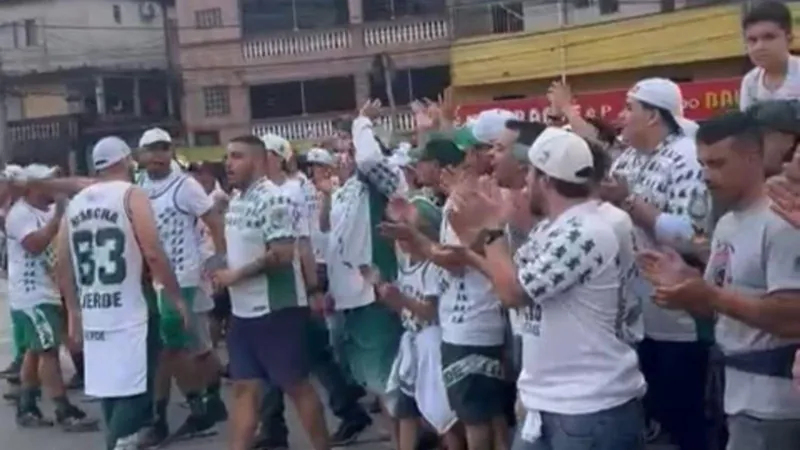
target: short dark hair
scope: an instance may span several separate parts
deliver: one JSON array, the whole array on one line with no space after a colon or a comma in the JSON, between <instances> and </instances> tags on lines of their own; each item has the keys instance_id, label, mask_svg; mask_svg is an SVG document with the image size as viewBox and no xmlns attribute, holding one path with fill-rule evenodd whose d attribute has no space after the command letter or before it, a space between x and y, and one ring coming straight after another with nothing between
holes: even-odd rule
<instances>
[{"instance_id":1,"label":"short dark hair","mask_svg":"<svg viewBox=\"0 0 800 450\"><path fill-rule=\"evenodd\" d=\"M761 22L770 22L776 24L783 30L788 33L792 33L792 15L790 9L782 2L773 0L769 0L758 3L749 10L742 19L742 29L745 30L752 25Z\"/></svg>"},{"instance_id":2,"label":"short dark hair","mask_svg":"<svg viewBox=\"0 0 800 450\"><path fill-rule=\"evenodd\" d=\"M656 112L665 124L667 127L670 134L681 135L683 134L682 128L674 116L671 112L665 109L651 104L643 101L638 101L644 109Z\"/></svg>"},{"instance_id":3,"label":"short dark hair","mask_svg":"<svg viewBox=\"0 0 800 450\"><path fill-rule=\"evenodd\" d=\"M519 135L516 141L517 143L525 145L532 145L536 139L547 127L547 125L541 122L533 122L511 119L506 122L505 127L510 130L517 131Z\"/></svg>"},{"instance_id":4,"label":"short dark hair","mask_svg":"<svg viewBox=\"0 0 800 450\"><path fill-rule=\"evenodd\" d=\"M734 148L738 149L744 147L755 148L760 151L762 147L762 133L761 128L756 120L749 114L739 111L730 111L704 121L699 127L695 136L697 143L707 145L712 145L725 139L734 138Z\"/></svg>"},{"instance_id":5,"label":"short dark hair","mask_svg":"<svg viewBox=\"0 0 800 450\"><path fill-rule=\"evenodd\" d=\"M266 151L265 143L258 137L253 135L241 135L231 139L229 142L232 143L237 143L249 145L258 147Z\"/></svg>"},{"instance_id":6,"label":"short dark hair","mask_svg":"<svg viewBox=\"0 0 800 450\"><path fill-rule=\"evenodd\" d=\"M592 154L593 160L592 177L591 175L592 182L597 183L601 182L605 177L611 165L611 159L606 150L596 143L589 141L587 141L590 150Z\"/></svg>"},{"instance_id":7,"label":"short dark hair","mask_svg":"<svg viewBox=\"0 0 800 450\"><path fill-rule=\"evenodd\" d=\"M584 184L574 183L550 177L546 174L537 168L534 168L537 177L542 177L547 176L554 190L563 197L573 199L588 198L591 193L591 188L590 184Z\"/></svg>"}]
</instances>

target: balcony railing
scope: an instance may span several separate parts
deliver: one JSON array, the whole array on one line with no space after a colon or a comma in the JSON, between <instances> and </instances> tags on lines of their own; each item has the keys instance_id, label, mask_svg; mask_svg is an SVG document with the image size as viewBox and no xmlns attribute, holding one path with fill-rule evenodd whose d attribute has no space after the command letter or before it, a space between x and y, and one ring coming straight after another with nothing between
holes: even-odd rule
<instances>
[{"instance_id":1,"label":"balcony railing","mask_svg":"<svg viewBox=\"0 0 800 450\"><path fill-rule=\"evenodd\" d=\"M319 31L315 30L292 32L245 39L242 44L243 57L247 61L258 60L273 57L287 57L341 50L362 45L354 41L363 39L363 47L367 49L414 45L447 40L451 37L449 22L443 18L420 18L380 24L369 24L359 28L353 27L345 29Z\"/></svg>"},{"instance_id":2,"label":"balcony railing","mask_svg":"<svg viewBox=\"0 0 800 450\"><path fill-rule=\"evenodd\" d=\"M293 141L299 140L320 139L334 135L334 123L340 115L327 115L323 117L305 117L278 119L267 122L255 124L251 130L257 137L269 133L276 134ZM413 114L409 111L399 111L396 115L397 132L404 133L412 131L414 123ZM388 114L376 120L382 129L391 132L391 121ZM375 130L380 135L382 130Z\"/></svg>"},{"instance_id":3,"label":"balcony railing","mask_svg":"<svg viewBox=\"0 0 800 450\"><path fill-rule=\"evenodd\" d=\"M333 51L348 48L352 45L351 30L329 30L317 32L289 34L248 41L243 42L243 55L245 60L251 60L279 56L290 56Z\"/></svg>"},{"instance_id":4,"label":"balcony railing","mask_svg":"<svg viewBox=\"0 0 800 450\"><path fill-rule=\"evenodd\" d=\"M376 25L370 25L364 29L364 43L366 47L380 47L424 43L445 40L449 39L450 33L448 21L444 19L429 19Z\"/></svg>"}]
</instances>

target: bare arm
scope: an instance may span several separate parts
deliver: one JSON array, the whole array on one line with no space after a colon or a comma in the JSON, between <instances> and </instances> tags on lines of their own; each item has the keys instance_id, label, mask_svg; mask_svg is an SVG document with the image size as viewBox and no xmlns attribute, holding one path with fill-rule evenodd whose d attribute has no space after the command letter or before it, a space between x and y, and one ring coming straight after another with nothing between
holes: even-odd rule
<instances>
[{"instance_id":1,"label":"bare arm","mask_svg":"<svg viewBox=\"0 0 800 450\"><path fill-rule=\"evenodd\" d=\"M28 234L22 239L21 244L24 249L31 254L38 255L45 251L50 244L55 238L59 230L60 223L64 212L60 210L41 228Z\"/></svg>"},{"instance_id":2,"label":"bare arm","mask_svg":"<svg viewBox=\"0 0 800 450\"><path fill-rule=\"evenodd\" d=\"M210 235L213 243L215 252L219 254L226 254L226 243L224 235L224 224L223 215L219 208L214 207L201 217L201 219L208 229Z\"/></svg>"},{"instance_id":3,"label":"bare arm","mask_svg":"<svg viewBox=\"0 0 800 450\"><path fill-rule=\"evenodd\" d=\"M777 292L762 298L750 298L725 289L714 287L710 302L714 309L720 313L742 322L753 327L784 338L800 338L800 291L789 291Z\"/></svg>"},{"instance_id":4,"label":"bare arm","mask_svg":"<svg viewBox=\"0 0 800 450\"><path fill-rule=\"evenodd\" d=\"M68 177L64 178L54 178L42 180L31 180L27 181L27 185L40 185L55 193L66 195L71 197L83 189L95 183L95 179L84 177Z\"/></svg>"},{"instance_id":5,"label":"bare arm","mask_svg":"<svg viewBox=\"0 0 800 450\"><path fill-rule=\"evenodd\" d=\"M286 238L270 242L267 246L267 250L263 255L252 262L234 270L234 282L240 281L257 275L265 272L271 269L289 265L293 262L295 247L295 238Z\"/></svg>"},{"instance_id":6,"label":"bare arm","mask_svg":"<svg viewBox=\"0 0 800 450\"><path fill-rule=\"evenodd\" d=\"M81 306L78 297L77 287L74 275L74 270L69 245L68 225L65 218L61 224L60 230L57 236L56 245L56 259L57 261L55 273L56 282L60 292L65 301L66 308L68 313L76 316L80 315Z\"/></svg>"},{"instance_id":7,"label":"bare arm","mask_svg":"<svg viewBox=\"0 0 800 450\"><path fill-rule=\"evenodd\" d=\"M136 187L131 187L128 191L126 199L126 209L133 228L134 233L143 256L151 271L152 277L163 286L167 297L179 310L185 307L178 282L160 242L155 219L148 197L142 190Z\"/></svg>"},{"instance_id":8,"label":"bare arm","mask_svg":"<svg viewBox=\"0 0 800 450\"><path fill-rule=\"evenodd\" d=\"M330 192L323 192L319 218L320 222L319 226L322 232L326 232L330 231L330 215L332 196Z\"/></svg>"}]
</instances>

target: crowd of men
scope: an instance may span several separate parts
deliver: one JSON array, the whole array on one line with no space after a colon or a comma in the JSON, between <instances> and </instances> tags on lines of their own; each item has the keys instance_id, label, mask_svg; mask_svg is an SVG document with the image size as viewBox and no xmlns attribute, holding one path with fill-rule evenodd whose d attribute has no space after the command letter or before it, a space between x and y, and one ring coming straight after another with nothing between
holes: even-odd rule
<instances>
[{"instance_id":1,"label":"crowd of men","mask_svg":"<svg viewBox=\"0 0 800 450\"><path fill-rule=\"evenodd\" d=\"M208 434L217 424L228 421L230 450L288 447L283 398L292 400L312 448L321 450L350 443L374 421L358 400L365 390L379 398L381 421L395 449L412 450L426 445L453 450L643 450L649 440L668 439L681 450L797 450L800 446L800 386L792 386L800 377L800 125L800 59L790 55L792 17L783 3L769 2L754 6L743 19L743 32L754 69L742 80L741 110L724 112L698 125L684 118L681 88L666 78L645 78L630 88L619 134L604 122L577 115L567 85L553 84L548 123L523 122L506 110L489 110L458 126L448 102L416 105L417 145L390 149L373 132L381 103L369 100L353 119L339 122L337 134L300 157L280 135L239 136L226 144L224 181L216 179L208 164L177 165L171 135L157 128L143 133L136 153L118 137L103 138L92 149L93 178L62 177L43 164L8 165L3 189L9 205L4 222L8 245L9 296L17 358L4 375L18 379L17 422L20 427L61 426L66 432L96 430L99 423L68 400L68 385L84 385L86 394L100 399L108 450L149 448ZM167 412L173 379L191 411L184 423L171 432ZM70 348L79 377L65 386L61 375L60 345ZM330 434L313 376L326 392L340 426ZM54 400L55 424L39 408L40 389ZM223 373L234 382L228 405L219 394ZM226 338L227 368L215 349ZM134 179L134 155L141 170Z\"/></svg>"}]
</instances>

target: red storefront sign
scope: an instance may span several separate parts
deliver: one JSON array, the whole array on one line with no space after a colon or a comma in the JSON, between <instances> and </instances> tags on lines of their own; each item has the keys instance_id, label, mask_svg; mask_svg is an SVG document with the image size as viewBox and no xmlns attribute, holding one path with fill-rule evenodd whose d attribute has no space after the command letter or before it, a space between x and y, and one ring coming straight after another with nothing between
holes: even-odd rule
<instances>
[{"instance_id":1,"label":"red storefront sign","mask_svg":"<svg viewBox=\"0 0 800 450\"><path fill-rule=\"evenodd\" d=\"M686 117L695 120L701 120L709 117L716 113L734 108L738 101L741 78L733 78L707 81L679 83L684 100L684 113ZM460 105L456 113L457 117L461 120L471 117L485 110L496 108L507 109L517 114L521 119L539 121L546 116L549 108L549 102L545 96L539 96L520 99L506 100ZM583 115L591 117L605 117L611 120L616 119L625 106L627 89L609 91L593 92L575 95L575 99Z\"/></svg>"}]
</instances>

